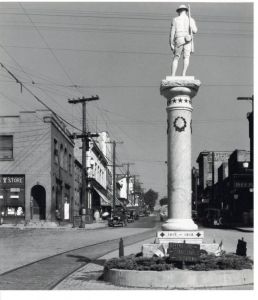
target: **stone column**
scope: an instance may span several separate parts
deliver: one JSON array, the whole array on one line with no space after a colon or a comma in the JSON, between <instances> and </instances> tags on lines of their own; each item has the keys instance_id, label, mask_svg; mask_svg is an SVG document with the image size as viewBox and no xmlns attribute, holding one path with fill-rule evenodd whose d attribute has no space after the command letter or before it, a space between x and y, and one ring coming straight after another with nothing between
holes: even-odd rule
<instances>
[{"instance_id":1,"label":"stone column","mask_svg":"<svg viewBox=\"0 0 258 300\"><path fill-rule=\"evenodd\" d=\"M162 230L167 231L189 231L199 229L192 219L191 196L192 192L191 179L191 144L192 122L191 116L192 114L192 99L197 93L201 83L193 77L177 77L166 77L166 79L161 82L160 92L167 100L167 120L168 124L167 135L167 147L168 155L167 159L168 173L168 219L162 226Z\"/></svg>"}]
</instances>

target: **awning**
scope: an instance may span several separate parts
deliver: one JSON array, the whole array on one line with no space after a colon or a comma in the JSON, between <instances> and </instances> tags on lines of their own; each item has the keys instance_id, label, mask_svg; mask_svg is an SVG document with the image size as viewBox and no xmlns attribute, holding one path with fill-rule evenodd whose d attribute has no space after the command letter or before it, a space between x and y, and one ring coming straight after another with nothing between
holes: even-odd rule
<instances>
[{"instance_id":1,"label":"awning","mask_svg":"<svg viewBox=\"0 0 258 300\"><path fill-rule=\"evenodd\" d=\"M121 201L116 197L115 201L115 205L117 206L121 206ZM109 192L108 191L108 195L110 199L110 204L111 202L113 207L113 195Z\"/></svg>"},{"instance_id":2,"label":"awning","mask_svg":"<svg viewBox=\"0 0 258 300\"><path fill-rule=\"evenodd\" d=\"M96 192L97 192L100 197L100 205L103 206L111 206L110 200L98 189L95 187L93 187Z\"/></svg>"}]
</instances>

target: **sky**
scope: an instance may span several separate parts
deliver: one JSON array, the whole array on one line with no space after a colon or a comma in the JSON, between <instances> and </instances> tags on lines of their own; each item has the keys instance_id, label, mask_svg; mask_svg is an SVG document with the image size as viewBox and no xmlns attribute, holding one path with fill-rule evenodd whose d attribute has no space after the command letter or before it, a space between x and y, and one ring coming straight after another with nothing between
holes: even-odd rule
<instances>
[{"instance_id":1,"label":"sky","mask_svg":"<svg viewBox=\"0 0 258 300\"><path fill-rule=\"evenodd\" d=\"M166 113L166 100L160 94L159 88L161 80L170 75L172 55L169 45L169 37L172 18L176 17L176 9L182 2L112 2L42 3L34 2L30 3L0 2L0 61L20 80L43 101L62 117L75 126L81 128L81 107L67 103L68 99L98 95L101 100L87 103L87 128L93 132L100 131L108 131L112 139L124 143L116 145L118 163L134 162L130 167L131 174L137 174L145 189L151 188L159 193L159 198L167 194L167 170L165 162L167 158ZM241 149L249 150L248 123L245 115L252 109L250 101L237 101L237 97L244 96L249 97L253 95L253 3L227 3L191 2L191 13L197 24L198 32L195 36L195 52L192 56L187 74L200 80L202 84L197 95L193 100L192 166L196 166L197 155L203 150L230 151ZM0 115L16 115L22 110L32 110L44 108L25 91L20 92L20 87L7 73L4 69L0 67ZM117 172L124 172L126 168L119 168ZM182 66L180 62L179 73Z\"/></svg>"}]
</instances>

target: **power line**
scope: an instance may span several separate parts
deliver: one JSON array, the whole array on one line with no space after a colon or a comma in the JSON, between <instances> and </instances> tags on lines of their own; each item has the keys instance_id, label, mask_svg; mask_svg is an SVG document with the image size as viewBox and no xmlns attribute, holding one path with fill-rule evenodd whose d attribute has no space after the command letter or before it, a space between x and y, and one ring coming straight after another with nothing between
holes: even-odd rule
<instances>
[{"instance_id":1,"label":"power line","mask_svg":"<svg viewBox=\"0 0 258 300\"><path fill-rule=\"evenodd\" d=\"M95 27L89 28L81 28L61 27L45 26L39 26L35 28L39 28L42 30L61 31L80 32L98 32L112 33L143 34L148 34L153 36L168 35L167 31L163 30L148 30L134 29L136 30L129 29L125 29L114 27L113 29L104 27L102 28L93 28ZM224 36L228 38L229 34L231 37L240 38L249 38L253 37L253 35L248 33L236 33L216 32L199 32L198 34L199 36L206 35L210 36L212 34L214 38L220 36ZM19 28L28 29L26 30L31 30L31 26L27 25L22 25L24 26L19 26Z\"/></svg>"},{"instance_id":2,"label":"power line","mask_svg":"<svg viewBox=\"0 0 258 300\"><path fill-rule=\"evenodd\" d=\"M94 14L86 13L73 14L69 13L45 13L41 11L44 11L39 9L40 13L34 12L31 9L29 13L32 16L36 16L59 17L64 17L85 18L108 19L136 20L165 21L171 21L172 16L168 15L163 15L163 17L157 17L162 14L154 14L150 16L142 14L140 16L133 12L131 16L127 14L119 12L111 14L100 13L98 12ZM235 19L229 20L229 17L219 16L218 20L213 21L212 18L214 16L204 16L208 19L199 20L199 22L212 23L210 22L217 23L215 22L226 23L234 23L249 24L253 23L250 21ZM16 12L1 11L0 14L9 15L27 15L26 13ZM198 18L198 15L195 15L195 18Z\"/></svg>"},{"instance_id":3,"label":"power line","mask_svg":"<svg viewBox=\"0 0 258 300\"><path fill-rule=\"evenodd\" d=\"M158 55L167 56L172 54L169 52L162 52L142 51L135 51L119 50L109 49L111 50L95 49L84 49L64 48L60 47L56 48L57 47L52 47L53 50L58 51L64 51L79 52L100 53L105 53L103 54L109 53L120 54L149 55ZM229 58L245 58L252 59L253 57L254 56L242 55L230 55L210 54L194 54L194 56L199 57L208 57ZM9 48L31 49L42 50L48 50L48 48L46 47L25 46L13 45L4 45L4 47ZM77 87L77 85L73 86L72 85L68 86L66 85L67 87ZM61 84L59 85L62 86L66 86L62 84Z\"/></svg>"},{"instance_id":4,"label":"power line","mask_svg":"<svg viewBox=\"0 0 258 300\"><path fill-rule=\"evenodd\" d=\"M15 80L21 87L21 91L23 87L28 93L32 95L34 99L35 99L50 111L57 117L67 124L76 129L80 131L82 131L81 130L73 125L69 122L67 121L59 115L46 104L37 96L28 88L11 72L1 63L0 62L1 67L6 70L11 77L15 79Z\"/></svg>"},{"instance_id":5,"label":"power line","mask_svg":"<svg viewBox=\"0 0 258 300\"><path fill-rule=\"evenodd\" d=\"M126 85L120 84L122 85L78 85L79 88L98 88L102 89L117 88L157 88L158 90L159 86L157 85ZM209 83L205 84L206 83L202 84L202 87L213 87L211 86L218 87L216 86L225 87L233 87L231 86L238 87L249 86L253 86L253 84L232 83L217 83L211 84ZM35 85L44 85L44 83L35 83ZM11 84L11 81L4 81L0 80L0 81L5 82L10 82ZM72 87L70 86L62 86L65 87ZM29 84L29 82L24 82L27 84Z\"/></svg>"},{"instance_id":6,"label":"power line","mask_svg":"<svg viewBox=\"0 0 258 300\"><path fill-rule=\"evenodd\" d=\"M44 36L43 36L38 28L24 8L20 2L19 4L20 6L24 12L27 17L30 21L34 28L37 32L47 47L47 48L51 53L55 59L58 64L59 65L66 76L73 85L76 86L73 81L69 74L68 73L63 66L59 59L56 55L52 49L49 45L47 41Z\"/></svg>"},{"instance_id":7,"label":"power line","mask_svg":"<svg viewBox=\"0 0 258 300\"><path fill-rule=\"evenodd\" d=\"M70 76L65 69L58 58L55 54L51 47L50 47L48 43L36 25L31 18L27 13L25 9L22 5L23 4L19 3L20 7L21 7L25 14L28 18L35 29L47 47L59 65L67 77L72 83L73 81Z\"/></svg>"},{"instance_id":8,"label":"power line","mask_svg":"<svg viewBox=\"0 0 258 300\"><path fill-rule=\"evenodd\" d=\"M32 84L35 83L31 77L18 62L11 54L10 56L10 54L0 43L0 46L4 51L15 63L19 68L26 76L31 78L31 82ZM16 76L14 76L5 66L5 69L11 77L15 79L18 84L18 81L21 87L23 86L23 82L22 84L21 81L16 78ZM69 123L69 125L73 127L74 126ZM60 119L63 119L61 118L63 117L59 116ZM1 65L3 66L2 63Z\"/></svg>"},{"instance_id":9,"label":"power line","mask_svg":"<svg viewBox=\"0 0 258 300\"><path fill-rule=\"evenodd\" d=\"M69 25L69 28L77 29L81 27L82 28L112 28L116 28L114 24L115 23L110 24L106 23L71 23L70 20L66 22L59 22L45 21L35 20L34 23L40 26L46 26L56 28L62 28L62 25L66 26ZM120 29L142 30L147 28L149 30L154 30L159 29L166 30L167 26L165 24L160 26L155 23L149 24L132 24L124 25L120 23L119 26ZM12 22L15 20L11 20L11 22L10 22L6 21L4 23L0 24L0 26L9 27L18 27L22 26L29 27L28 23L22 23ZM249 28L245 28L244 31L240 31L240 29L230 28L228 29L224 28L223 32L230 31L230 32L245 33L253 33L253 28L251 27Z\"/></svg>"}]
</instances>

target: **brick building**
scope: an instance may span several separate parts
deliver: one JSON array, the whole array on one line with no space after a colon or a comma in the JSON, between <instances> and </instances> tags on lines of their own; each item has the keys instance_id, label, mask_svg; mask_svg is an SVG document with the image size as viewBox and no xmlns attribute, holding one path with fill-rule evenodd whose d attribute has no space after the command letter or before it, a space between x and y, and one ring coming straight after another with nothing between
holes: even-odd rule
<instances>
[{"instance_id":1,"label":"brick building","mask_svg":"<svg viewBox=\"0 0 258 300\"><path fill-rule=\"evenodd\" d=\"M235 150L231 155L228 162L229 174L228 180L229 182L229 199L228 203L229 209L232 213L232 217L235 222L241 222L247 225L253 224L253 170L250 159L250 151L242 150Z\"/></svg>"},{"instance_id":2,"label":"brick building","mask_svg":"<svg viewBox=\"0 0 258 300\"><path fill-rule=\"evenodd\" d=\"M0 200L1 214L5 222L19 222L30 221L34 222L43 221L72 221L73 211L74 177L73 164L74 158L73 151L74 145L70 138L70 134L63 123L54 115L48 110L38 110L34 111L22 111L19 115L13 116L0 116Z\"/></svg>"},{"instance_id":3,"label":"brick building","mask_svg":"<svg viewBox=\"0 0 258 300\"><path fill-rule=\"evenodd\" d=\"M229 157L231 153L230 151L201 151L196 161L199 166L199 178L200 192L201 202L216 206L217 204L216 202L214 189L212 187L217 183L218 179L218 169L222 162L227 162Z\"/></svg>"}]
</instances>

